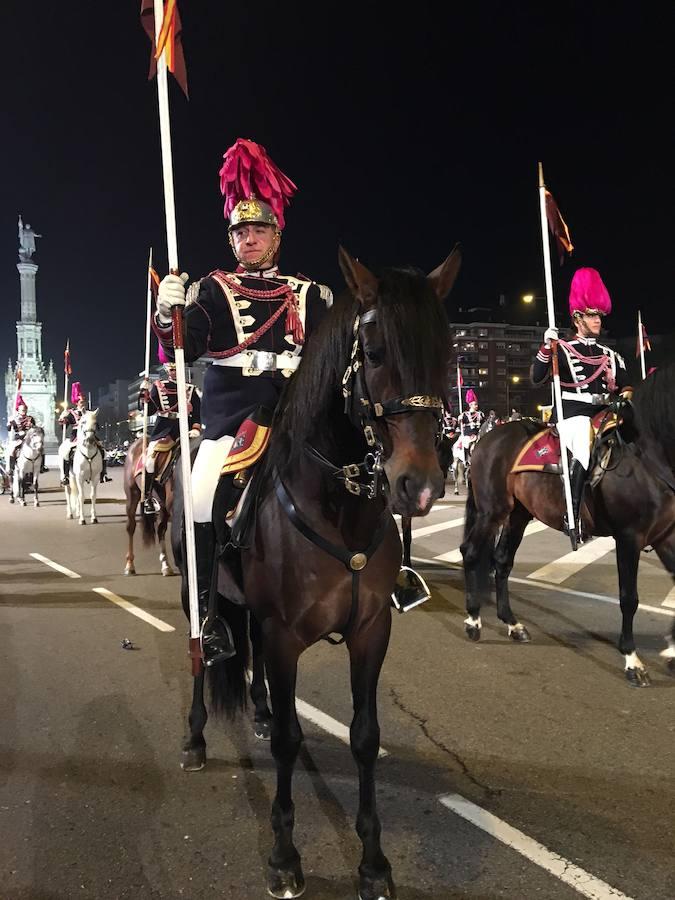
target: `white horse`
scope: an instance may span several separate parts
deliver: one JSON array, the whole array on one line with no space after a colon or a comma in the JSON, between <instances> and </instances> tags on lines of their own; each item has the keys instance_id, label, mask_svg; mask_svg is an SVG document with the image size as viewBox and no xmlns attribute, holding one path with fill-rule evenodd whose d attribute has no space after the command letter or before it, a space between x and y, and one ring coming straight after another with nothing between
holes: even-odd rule
<instances>
[{"instance_id":1,"label":"white horse","mask_svg":"<svg viewBox=\"0 0 675 900\"><path fill-rule=\"evenodd\" d=\"M84 506L84 491L86 482L90 484L91 524L99 522L96 516L96 493L102 469L102 454L96 438L97 417L98 409L84 413L79 422L72 466L69 475L69 484L65 487L67 518L72 519L76 514L80 525L85 525Z\"/></svg>"},{"instance_id":2,"label":"white horse","mask_svg":"<svg viewBox=\"0 0 675 900\"><path fill-rule=\"evenodd\" d=\"M469 442L464 435L460 435L454 443L452 447L452 460L451 469L454 481L454 494L459 495L459 484L462 479L468 489L468 462L467 458L469 450Z\"/></svg>"},{"instance_id":3,"label":"white horse","mask_svg":"<svg viewBox=\"0 0 675 900\"><path fill-rule=\"evenodd\" d=\"M14 470L12 489L9 503L14 503L17 499L21 506L26 506L25 495L25 488L31 483L34 491L34 506L39 507L38 481L44 457L44 429L35 425L27 431L18 453Z\"/></svg>"}]
</instances>

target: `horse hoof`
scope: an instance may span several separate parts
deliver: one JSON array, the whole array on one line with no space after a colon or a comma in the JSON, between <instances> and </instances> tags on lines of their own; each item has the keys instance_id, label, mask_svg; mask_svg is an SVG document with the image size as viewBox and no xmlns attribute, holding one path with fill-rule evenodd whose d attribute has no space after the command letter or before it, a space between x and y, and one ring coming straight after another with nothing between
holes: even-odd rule
<instances>
[{"instance_id":1,"label":"horse hoof","mask_svg":"<svg viewBox=\"0 0 675 900\"><path fill-rule=\"evenodd\" d=\"M15 500L13 496L10 496L9 500L10 504L14 504L15 502Z\"/></svg>"},{"instance_id":2,"label":"horse hoof","mask_svg":"<svg viewBox=\"0 0 675 900\"><path fill-rule=\"evenodd\" d=\"M37 501L34 505L35 508L39 507L40 505L39 501L38 503Z\"/></svg>"},{"instance_id":3,"label":"horse hoof","mask_svg":"<svg viewBox=\"0 0 675 900\"><path fill-rule=\"evenodd\" d=\"M83 526L86 525L86 521L84 520L79 520L79 524Z\"/></svg>"},{"instance_id":4,"label":"horse hoof","mask_svg":"<svg viewBox=\"0 0 675 900\"><path fill-rule=\"evenodd\" d=\"M465 627L465 631L467 636L471 641L476 642L480 641L481 635L481 627L466 624Z\"/></svg>"},{"instance_id":5,"label":"horse hoof","mask_svg":"<svg viewBox=\"0 0 675 900\"><path fill-rule=\"evenodd\" d=\"M206 751L205 747L196 747L188 749L182 751L181 764L181 769L185 772L191 773L199 771L205 767L206 763Z\"/></svg>"},{"instance_id":6,"label":"horse hoof","mask_svg":"<svg viewBox=\"0 0 675 900\"><path fill-rule=\"evenodd\" d=\"M124 576L136 575L136 571L134 567L132 566L127 566L124 571Z\"/></svg>"},{"instance_id":7,"label":"horse hoof","mask_svg":"<svg viewBox=\"0 0 675 900\"><path fill-rule=\"evenodd\" d=\"M161 572L161 573L163 577L167 577L174 576L175 574L174 570L169 566L163 566Z\"/></svg>"},{"instance_id":8,"label":"horse hoof","mask_svg":"<svg viewBox=\"0 0 675 900\"><path fill-rule=\"evenodd\" d=\"M271 736L271 719L259 720L261 721L256 720L254 724L254 736L260 740L269 740Z\"/></svg>"},{"instance_id":9,"label":"horse hoof","mask_svg":"<svg viewBox=\"0 0 675 900\"><path fill-rule=\"evenodd\" d=\"M671 675L675 676L675 659L671 657L667 660L666 667L667 672Z\"/></svg>"},{"instance_id":10,"label":"horse hoof","mask_svg":"<svg viewBox=\"0 0 675 900\"><path fill-rule=\"evenodd\" d=\"M629 686L637 688L645 688L651 686L651 681L645 669L634 667L625 669L625 675L628 682Z\"/></svg>"},{"instance_id":11,"label":"horse hoof","mask_svg":"<svg viewBox=\"0 0 675 900\"><path fill-rule=\"evenodd\" d=\"M526 627L519 623L514 626L509 626L509 631L508 636L512 641L522 643L527 643L531 641L531 637Z\"/></svg>"},{"instance_id":12,"label":"horse hoof","mask_svg":"<svg viewBox=\"0 0 675 900\"><path fill-rule=\"evenodd\" d=\"M268 892L270 896L284 900L301 896L304 893L306 886L304 877L299 860L292 870L282 871L268 866Z\"/></svg>"},{"instance_id":13,"label":"horse hoof","mask_svg":"<svg viewBox=\"0 0 675 900\"><path fill-rule=\"evenodd\" d=\"M362 877L359 892L359 900L396 900L396 890L390 873L384 877L376 879Z\"/></svg>"}]
</instances>

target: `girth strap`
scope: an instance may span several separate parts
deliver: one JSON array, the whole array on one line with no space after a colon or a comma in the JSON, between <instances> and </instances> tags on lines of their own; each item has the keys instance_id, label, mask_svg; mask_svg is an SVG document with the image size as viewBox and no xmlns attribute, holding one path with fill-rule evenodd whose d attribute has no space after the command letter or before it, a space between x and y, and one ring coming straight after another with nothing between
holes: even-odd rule
<instances>
[{"instance_id":1,"label":"girth strap","mask_svg":"<svg viewBox=\"0 0 675 900\"><path fill-rule=\"evenodd\" d=\"M333 639L328 633L323 639L334 645L342 644L346 639L355 621L358 609L359 589L359 576L381 543L389 523L388 511L384 510L370 544L365 551L351 551L345 547L334 544L317 533L302 517L298 511L293 500L282 482L277 469L275 469L273 475L277 499L291 522L305 538L344 564L352 576L352 596L350 612L340 640Z\"/></svg>"}]
</instances>

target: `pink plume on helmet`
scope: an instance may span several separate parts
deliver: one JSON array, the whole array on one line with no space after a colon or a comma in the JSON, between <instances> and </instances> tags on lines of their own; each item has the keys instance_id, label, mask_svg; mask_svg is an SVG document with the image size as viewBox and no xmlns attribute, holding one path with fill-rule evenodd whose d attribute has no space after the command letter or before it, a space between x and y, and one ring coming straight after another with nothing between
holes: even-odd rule
<instances>
[{"instance_id":1,"label":"pink plume on helmet","mask_svg":"<svg viewBox=\"0 0 675 900\"><path fill-rule=\"evenodd\" d=\"M607 316L612 310L611 298L597 270L593 268L580 268L574 274L572 279L569 297L569 309L571 315L592 311Z\"/></svg>"},{"instance_id":2,"label":"pink plume on helmet","mask_svg":"<svg viewBox=\"0 0 675 900\"><path fill-rule=\"evenodd\" d=\"M289 205L290 199L297 189L296 185L278 168L268 155L264 147L250 140L239 138L224 154L222 167L219 172L221 192L225 200L224 211L225 218L229 219L234 208L240 201L254 198L265 201L272 209L277 218L280 228L283 229L285 222L283 212L284 207Z\"/></svg>"},{"instance_id":3,"label":"pink plume on helmet","mask_svg":"<svg viewBox=\"0 0 675 900\"><path fill-rule=\"evenodd\" d=\"M20 406L24 406L24 407L28 408L26 403L22 397L20 393L17 393L15 403L15 410L18 410Z\"/></svg>"},{"instance_id":4,"label":"pink plume on helmet","mask_svg":"<svg viewBox=\"0 0 675 900\"><path fill-rule=\"evenodd\" d=\"M466 400L467 404L474 402L478 402L477 396L473 389L469 388L466 393Z\"/></svg>"},{"instance_id":5,"label":"pink plume on helmet","mask_svg":"<svg viewBox=\"0 0 675 900\"><path fill-rule=\"evenodd\" d=\"M85 397L80 388L80 382L73 382L71 389L71 403L76 404L81 397Z\"/></svg>"}]
</instances>

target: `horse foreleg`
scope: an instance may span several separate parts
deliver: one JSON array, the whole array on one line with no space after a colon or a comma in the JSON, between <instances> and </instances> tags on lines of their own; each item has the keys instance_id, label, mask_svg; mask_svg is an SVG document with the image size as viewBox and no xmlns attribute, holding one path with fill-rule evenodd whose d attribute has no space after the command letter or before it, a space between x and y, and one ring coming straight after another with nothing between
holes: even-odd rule
<instances>
[{"instance_id":1,"label":"horse foreleg","mask_svg":"<svg viewBox=\"0 0 675 900\"><path fill-rule=\"evenodd\" d=\"M134 561L133 538L136 527L136 511L138 500L133 498L128 498L126 508L127 522L126 529L128 537L128 546L125 564L124 575L136 575Z\"/></svg>"},{"instance_id":2,"label":"horse foreleg","mask_svg":"<svg viewBox=\"0 0 675 900\"><path fill-rule=\"evenodd\" d=\"M271 822L275 840L268 862L268 892L275 898L296 898L304 892L305 883L300 856L293 842L294 806L292 799L292 779L294 767L303 737L296 710L295 693L299 648L290 635L278 630L263 631L265 660L270 686L273 714L271 737L271 747L277 770L277 788L272 807Z\"/></svg>"},{"instance_id":3,"label":"horse foreleg","mask_svg":"<svg viewBox=\"0 0 675 900\"><path fill-rule=\"evenodd\" d=\"M465 536L460 548L462 554L465 580L465 598L467 617L464 621L466 634L473 641L480 641L482 626L480 615L481 605L489 599L489 576L494 550L494 543L497 527L489 515L481 515L476 512L473 496L469 489L469 498L467 502Z\"/></svg>"},{"instance_id":4,"label":"horse foreleg","mask_svg":"<svg viewBox=\"0 0 675 900\"><path fill-rule=\"evenodd\" d=\"M96 514L97 475L93 474L90 486L90 504L91 508L90 513L90 518L91 524L97 524L98 520Z\"/></svg>"},{"instance_id":5,"label":"horse foreleg","mask_svg":"<svg viewBox=\"0 0 675 900\"><path fill-rule=\"evenodd\" d=\"M508 637L517 642L530 642L530 635L524 625L517 620L510 606L508 580L513 566L515 555L522 541L525 529L532 516L519 503L514 509L504 526L494 553L496 598L498 618L508 626Z\"/></svg>"},{"instance_id":6,"label":"horse foreleg","mask_svg":"<svg viewBox=\"0 0 675 900\"><path fill-rule=\"evenodd\" d=\"M629 684L634 687L649 687L650 681L646 669L637 655L633 633L633 619L638 607L637 577L640 551L634 532L615 536L617 564L619 581L619 598L622 617L622 627L619 642L619 648L625 659L625 675Z\"/></svg>"},{"instance_id":7,"label":"horse foreleg","mask_svg":"<svg viewBox=\"0 0 675 900\"><path fill-rule=\"evenodd\" d=\"M84 512L84 492L85 482L83 476L79 475L76 477L77 489L77 511L79 524L84 525L86 524Z\"/></svg>"},{"instance_id":8,"label":"horse foreleg","mask_svg":"<svg viewBox=\"0 0 675 900\"><path fill-rule=\"evenodd\" d=\"M391 627L391 612L387 605L367 628L360 630L348 641L354 714L350 730L350 745L359 772L359 804L356 822L356 830L362 843L363 852L359 868L359 897L363 900L382 900L396 897L390 864L381 848L381 826L376 807L375 782L374 771L380 745L380 732L377 714L377 684L388 645Z\"/></svg>"},{"instance_id":9,"label":"horse foreleg","mask_svg":"<svg viewBox=\"0 0 675 900\"><path fill-rule=\"evenodd\" d=\"M39 498L39 477L37 473L34 473L33 487L34 493L34 507L40 507ZM38 462L38 473L41 466Z\"/></svg>"},{"instance_id":10,"label":"horse foreleg","mask_svg":"<svg viewBox=\"0 0 675 900\"><path fill-rule=\"evenodd\" d=\"M162 506L160 515L160 519L157 530L157 534L159 547L159 558L162 576L173 576L175 573L171 565L168 560L166 549L166 542L165 538L169 519L169 515L166 509L164 497L162 499Z\"/></svg>"},{"instance_id":11,"label":"horse foreleg","mask_svg":"<svg viewBox=\"0 0 675 900\"><path fill-rule=\"evenodd\" d=\"M208 719L208 715L204 700L204 685L205 671L203 665L199 674L193 677L193 697L188 719L190 734L183 745L181 763L181 768L187 772L195 772L201 770L206 765L206 743L203 732Z\"/></svg>"},{"instance_id":12,"label":"horse foreleg","mask_svg":"<svg viewBox=\"0 0 675 900\"><path fill-rule=\"evenodd\" d=\"M411 519L410 517L402 517L401 522L401 526L403 542L403 565L410 567L411 563L412 528Z\"/></svg>"},{"instance_id":13,"label":"horse foreleg","mask_svg":"<svg viewBox=\"0 0 675 900\"><path fill-rule=\"evenodd\" d=\"M265 670L261 628L253 613L249 613L249 632L252 650L252 675L250 691L250 696L254 706L254 732L256 737L262 740L270 739L272 715L268 705L268 697L265 679Z\"/></svg>"}]
</instances>

